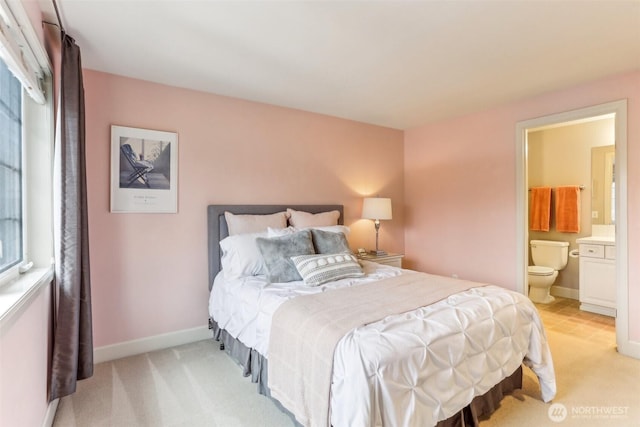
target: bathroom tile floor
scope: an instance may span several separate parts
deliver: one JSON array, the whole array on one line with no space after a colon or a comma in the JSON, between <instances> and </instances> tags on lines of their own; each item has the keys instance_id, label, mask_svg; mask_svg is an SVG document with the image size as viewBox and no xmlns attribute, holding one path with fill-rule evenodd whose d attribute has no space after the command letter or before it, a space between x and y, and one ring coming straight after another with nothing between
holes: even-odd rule
<instances>
[{"instance_id":1,"label":"bathroom tile floor","mask_svg":"<svg viewBox=\"0 0 640 427\"><path fill-rule=\"evenodd\" d=\"M615 318L579 310L580 301L555 296L555 301L549 304L535 304L546 329L584 339L591 342L608 346L615 347L616 343L615 328Z\"/></svg>"}]
</instances>

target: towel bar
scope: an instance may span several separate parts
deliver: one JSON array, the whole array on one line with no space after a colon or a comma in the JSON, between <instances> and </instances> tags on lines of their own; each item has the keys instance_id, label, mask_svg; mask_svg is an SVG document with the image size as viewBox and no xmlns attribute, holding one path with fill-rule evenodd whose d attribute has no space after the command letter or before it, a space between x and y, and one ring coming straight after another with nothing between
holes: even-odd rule
<instances>
[{"instance_id":1,"label":"towel bar","mask_svg":"<svg viewBox=\"0 0 640 427\"><path fill-rule=\"evenodd\" d=\"M580 185L578 186L580 190L584 190L585 186L584 185ZM528 191L531 191L531 189L530 187Z\"/></svg>"}]
</instances>

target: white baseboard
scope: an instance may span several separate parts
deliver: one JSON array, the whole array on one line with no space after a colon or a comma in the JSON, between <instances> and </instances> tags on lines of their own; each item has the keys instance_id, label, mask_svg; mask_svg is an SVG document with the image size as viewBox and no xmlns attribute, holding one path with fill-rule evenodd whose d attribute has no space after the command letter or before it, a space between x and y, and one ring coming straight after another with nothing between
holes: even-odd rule
<instances>
[{"instance_id":1,"label":"white baseboard","mask_svg":"<svg viewBox=\"0 0 640 427\"><path fill-rule=\"evenodd\" d=\"M555 296L572 299L579 300L579 289L570 288L559 286L551 286L550 293Z\"/></svg>"},{"instance_id":2,"label":"white baseboard","mask_svg":"<svg viewBox=\"0 0 640 427\"><path fill-rule=\"evenodd\" d=\"M602 315L611 317L616 318L616 309L614 308L606 307L598 305L586 303L580 303L580 310L586 311Z\"/></svg>"},{"instance_id":3,"label":"white baseboard","mask_svg":"<svg viewBox=\"0 0 640 427\"><path fill-rule=\"evenodd\" d=\"M94 350L94 363L99 363L139 354L203 340L212 337L211 331L205 326L194 328L147 337L139 339L96 348Z\"/></svg>"},{"instance_id":4,"label":"white baseboard","mask_svg":"<svg viewBox=\"0 0 640 427\"><path fill-rule=\"evenodd\" d=\"M59 399L55 399L55 400L49 403L42 425L42 427L52 427L55 417L59 401Z\"/></svg>"},{"instance_id":5,"label":"white baseboard","mask_svg":"<svg viewBox=\"0 0 640 427\"><path fill-rule=\"evenodd\" d=\"M618 351L622 354L636 359L640 359L640 342L632 341L626 339L618 340Z\"/></svg>"}]
</instances>

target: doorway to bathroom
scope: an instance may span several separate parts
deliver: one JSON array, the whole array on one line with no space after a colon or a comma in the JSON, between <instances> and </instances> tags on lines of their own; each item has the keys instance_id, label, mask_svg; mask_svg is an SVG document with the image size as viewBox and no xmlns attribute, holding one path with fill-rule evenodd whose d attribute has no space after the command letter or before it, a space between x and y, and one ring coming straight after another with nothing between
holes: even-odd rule
<instances>
[{"instance_id":1,"label":"doorway to bathroom","mask_svg":"<svg viewBox=\"0 0 640 427\"><path fill-rule=\"evenodd\" d=\"M615 224L612 206L613 167L609 167L609 173L606 185L603 179L605 164L605 154L614 154L615 146L615 117L611 114L529 130L527 134L527 176L528 186L531 190L528 211L535 221L529 223L528 241L555 241L569 243L565 267L560 269L553 283L552 290L553 295L571 299L579 300L579 258L577 254L579 243L586 237L601 235L612 239L615 235ZM558 206L558 188L563 186L579 187L577 191L570 189L572 196L577 194L575 202L566 206ZM547 198L548 205L532 202L537 189L550 189L551 197ZM564 207L574 214L560 222L556 216L556 208ZM615 277L613 273L609 284L611 296L610 301L615 302ZM529 265L541 265L536 260L533 246L530 244ZM533 215L536 210L547 211L543 219L541 214ZM605 213L605 195L609 196L606 205L609 209ZM615 264L615 260L610 260L611 264Z\"/></svg>"},{"instance_id":2,"label":"doorway to bathroom","mask_svg":"<svg viewBox=\"0 0 640 427\"><path fill-rule=\"evenodd\" d=\"M530 264L529 241L533 239L569 241L571 251L578 248L576 237L590 236L595 229L596 233L612 231L615 238L615 291L616 299L615 342L619 352L625 354L628 343L627 257L626 178L626 100L623 100L520 122L517 125L516 142L517 233L518 291L527 294L527 268ZM575 234L559 233L553 230L553 222L549 232L530 232L529 227L529 188L542 185L546 186L575 185L582 186L581 197L582 201L581 231ZM570 258L566 268L562 271L552 292L564 306L553 309L579 313L579 267L578 258ZM615 163L609 193L599 196L594 187L595 179L591 176L592 148L597 154L606 146L614 146ZM592 195L594 200L609 197L608 207L591 205ZM611 218L611 224L596 224L607 217ZM606 136L607 128L613 129L613 136ZM599 181L596 186L605 185Z\"/></svg>"}]
</instances>

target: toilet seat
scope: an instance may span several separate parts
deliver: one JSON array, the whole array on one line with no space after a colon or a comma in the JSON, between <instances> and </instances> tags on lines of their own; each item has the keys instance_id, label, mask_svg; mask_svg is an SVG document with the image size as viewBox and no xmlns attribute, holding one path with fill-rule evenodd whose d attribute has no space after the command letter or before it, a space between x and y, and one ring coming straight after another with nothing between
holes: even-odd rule
<instances>
[{"instance_id":1,"label":"toilet seat","mask_svg":"<svg viewBox=\"0 0 640 427\"><path fill-rule=\"evenodd\" d=\"M548 276L552 275L555 271L554 269L550 267L540 266L528 266L528 274L536 276Z\"/></svg>"}]
</instances>

